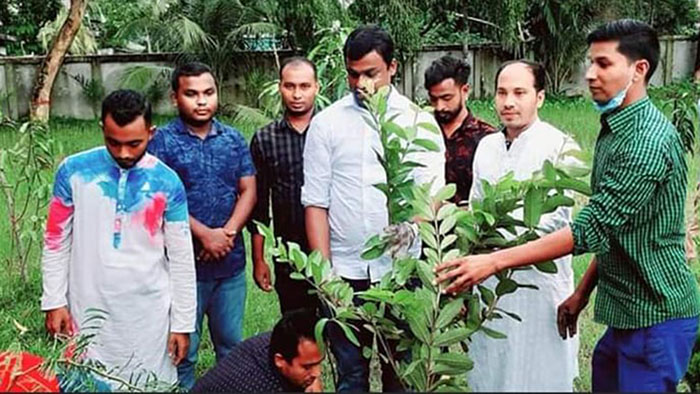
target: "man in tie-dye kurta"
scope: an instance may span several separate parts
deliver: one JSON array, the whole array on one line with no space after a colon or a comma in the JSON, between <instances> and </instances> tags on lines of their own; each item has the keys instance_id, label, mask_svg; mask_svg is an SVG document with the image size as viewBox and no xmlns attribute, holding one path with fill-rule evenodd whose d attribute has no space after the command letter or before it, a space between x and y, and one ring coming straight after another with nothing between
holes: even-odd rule
<instances>
[{"instance_id":1,"label":"man in tie-dye kurta","mask_svg":"<svg viewBox=\"0 0 700 394\"><path fill-rule=\"evenodd\" d=\"M109 368L117 367L116 374L128 380L132 372L142 377L137 385L145 385L146 371L153 372L159 381L173 383L177 380L176 365L185 356L195 321L195 285L194 262L185 191L176 173L145 151L153 132L150 106L140 93L123 90L111 94L103 101L102 118L105 145L70 156L61 163L55 176L54 193L50 203L42 263L43 283L42 310L46 312L46 327L51 334L89 333L88 327L96 323L86 321L93 313L90 308L106 311L106 317L88 349L87 357L101 362Z\"/></svg>"}]
</instances>

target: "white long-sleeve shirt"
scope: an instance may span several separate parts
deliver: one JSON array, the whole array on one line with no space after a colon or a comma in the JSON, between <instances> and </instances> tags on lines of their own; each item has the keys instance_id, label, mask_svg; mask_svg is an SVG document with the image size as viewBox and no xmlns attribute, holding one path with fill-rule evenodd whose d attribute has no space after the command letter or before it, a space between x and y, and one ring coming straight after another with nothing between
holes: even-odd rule
<instances>
[{"instance_id":1,"label":"white long-sleeve shirt","mask_svg":"<svg viewBox=\"0 0 700 394\"><path fill-rule=\"evenodd\" d=\"M385 195L373 185L386 182L385 171L378 160L376 151L383 155L379 134L364 119L370 116L368 111L358 105L353 95L349 94L316 115L311 122L304 151L304 182L301 199L303 205L328 209L331 261L336 274L347 279L369 279L374 283L391 270L391 260L387 255L370 261L360 258L366 240L376 234L381 234L388 221ZM439 152L424 152L412 154L409 159L425 165L413 170L412 175L417 184L432 182L432 191L444 186L444 143L440 134L435 134L419 128L417 137L434 141L440 148ZM399 115L393 120L397 124L404 127L423 122L431 123L439 130L433 116L423 111L415 111L409 99L401 95L392 87L387 101L388 117Z\"/></svg>"},{"instance_id":2,"label":"white long-sleeve shirt","mask_svg":"<svg viewBox=\"0 0 700 394\"><path fill-rule=\"evenodd\" d=\"M498 307L518 315L523 321L518 322L506 316L502 319L495 319L487 323L488 327L507 334L507 339L493 339L480 332L473 336L470 351L475 367L469 373L468 382L474 391L500 392L505 391L573 391L573 378L578 376L578 336L563 341L557 332L556 317L557 307L574 291L572 259L569 255L554 261L558 269L557 274L546 274L534 269L514 272L513 278L517 283L537 285L540 290L520 289L516 293L503 297ZM549 160L555 165L574 165L578 163L576 159L560 154L572 150L580 150L575 141L548 123L538 120L520 134L507 150L503 131L483 137L477 148L473 165L474 182L471 191L471 201L483 198L483 180L494 184L511 170L516 180L527 180ZM552 232L567 225L571 219L571 207L560 207L556 211L542 216L539 224L540 234ZM484 282L485 286L494 290L498 282L494 277ZM522 208L511 215L516 219L522 220ZM513 237L506 232L505 237Z\"/></svg>"},{"instance_id":3,"label":"white long-sleeve shirt","mask_svg":"<svg viewBox=\"0 0 700 394\"><path fill-rule=\"evenodd\" d=\"M42 262L43 288L41 307L44 311L67 306L78 333L83 332L90 308L104 310L106 317L88 349L87 357L98 360L110 368L121 368L117 374L128 379L131 372L153 372L161 382L176 382L176 370L167 353L167 341L170 333L188 333L194 331L196 302L194 260L184 187L175 173L156 158L147 153L132 169L121 169L103 146L68 157L60 166L55 177L54 192L50 203Z\"/></svg>"}]
</instances>

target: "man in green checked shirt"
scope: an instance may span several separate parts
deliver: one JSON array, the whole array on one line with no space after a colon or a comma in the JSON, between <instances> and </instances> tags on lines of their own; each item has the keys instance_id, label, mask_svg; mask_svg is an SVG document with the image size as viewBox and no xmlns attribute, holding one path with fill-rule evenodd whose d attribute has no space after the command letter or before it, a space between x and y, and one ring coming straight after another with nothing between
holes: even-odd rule
<instances>
[{"instance_id":1,"label":"man in green checked shirt","mask_svg":"<svg viewBox=\"0 0 700 394\"><path fill-rule=\"evenodd\" d=\"M437 282L450 281L444 292L455 293L467 289L499 271L549 260L571 253L593 252L595 256L574 294L559 307L558 324L562 338L575 335L577 316L585 306L594 287L598 287L594 319L610 327L596 346L592 360L593 391L673 391L686 371L697 333L700 302L697 284L685 261L684 244L684 211L687 183L687 167L680 138L673 126L647 97L646 86L658 63L659 43L655 31L646 24L631 20L619 20L602 25L588 36L590 64L586 76L595 106L601 113L601 130L596 144L591 181L593 194L589 202L569 226L524 245L487 254L456 259L437 267Z\"/></svg>"}]
</instances>

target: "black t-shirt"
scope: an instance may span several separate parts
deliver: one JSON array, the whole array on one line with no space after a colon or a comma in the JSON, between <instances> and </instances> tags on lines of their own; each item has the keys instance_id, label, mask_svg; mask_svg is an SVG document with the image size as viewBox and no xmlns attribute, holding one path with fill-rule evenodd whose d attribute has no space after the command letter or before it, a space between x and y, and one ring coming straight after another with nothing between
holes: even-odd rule
<instances>
[{"instance_id":1,"label":"black t-shirt","mask_svg":"<svg viewBox=\"0 0 700 394\"><path fill-rule=\"evenodd\" d=\"M197 381L191 392L282 392L303 391L302 389L293 385L283 377L273 363L269 353L269 349L271 333L269 332L248 339L238 345L220 362Z\"/></svg>"}]
</instances>

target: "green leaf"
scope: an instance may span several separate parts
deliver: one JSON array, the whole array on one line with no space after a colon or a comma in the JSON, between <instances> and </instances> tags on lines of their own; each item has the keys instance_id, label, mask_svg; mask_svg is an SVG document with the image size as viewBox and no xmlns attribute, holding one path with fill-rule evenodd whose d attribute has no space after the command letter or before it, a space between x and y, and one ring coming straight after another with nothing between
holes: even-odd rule
<instances>
[{"instance_id":1,"label":"green leaf","mask_svg":"<svg viewBox=\"0 0 700 394\"><path fill-rule=\"evenodd\" d=\"M551 181L555 181L557 177L557 173L553 165L550 160L545 160L545 161L542 168L545 178Z\"/></svg>"},{"instance_id":2,"label":"green leaf","mask_svg":"<svg viewBox=\"0 0 700 394\"><path fill-rule=\"evenodd\" d=\"M418 260L417 265L417 271L418 275L422 282L424 286L430 289L433 289L433 283L435 276L433 271L427 263L421 260Z\"/></svg>"},{"instance_id":3,"label":"green leaf","mask_svg":"<svg viewBox=\"0 0 700 394\"><path fill-rule=\"evenodd\" d=\"M423 248L423 252L428 259L428 262L433 266L438 264L441 263L436 251L432 249L428 248Z\"/></svg>"},{"instance_id":4,"label":"green leaf","mask_svg":"<svg viewBox=\"0 0 700 394\"><path fill-rule=\"evenodd\" d=\"M519 322L522 322L522 319L517 314L503 310L499 308L497 308L495 309L505 314L511 318Z\"/></svg>"},{"instance_id":5,"label":"green leaf","mask_svg":"<svg viewBox=\"0 0 700 394\"><path fill-rule=\"evenodd\" d=\"M463 353L451 352L446 353L441 353L435 356L435 361L442 364L456 368L464 368L467 372L473 368L473 362L467 354Z\"/></svg>"},{"instance_id":6,"label":"green leaf","mask_svg":"<svg viewBox=\"0 0 700 394\"><path fill-rule=\"evenodd\" d=\"M543 262L535 265L534 267L539 271L545 273L553 274L558 272L558 268L554 262L550 260L550 261Z\"/></svg>"},{"instance_id":7,"label":"green leaf","mask_svg":"<svg viewBox=\"0 0 700 394\"><path fill-rule=\"evenodd\" d=\"M360 348L360 344L357 338L350 327L346 324L342 322L335 320L334 320L341 328L344 332L347 339L356 346Z\"/></svg>"},{"instance_id":8,"label":"green leaf","mask_svg":"<svg viewBox=\"0 0 700 394\"><path fill-rule=\"evenodd\" d=\"M545 195L543 189L539 188L531 188L525 195L524 205L523 220L526 225L531 228L535 228L539 223L540 218L542 215Z\"/></svg>"},{"instance_id":9,"label":"green leaf","mask_svg":"<svg viewBox=\"0 0 700 394\"><path fill-rule=\"evenodd\" d=\"M442 241L440 247L441 250L445 250L457 240L457 235L453 234L450 234L445 237Z\"/></svg>"},{"instance_id":10,"label":"green leaf","mask_svg":"<svg viewBox=\"0 0 700 394\"><path fill-rule=\"evenodd\" d=\"M362 354L365 359L371 359L373 352L373 351L370 347L364 346L362 350Z\"/></svg>"},{"instance_id":11,"label":"green leaf","mask_svg":"<svg viewBox=\"0 0 700 394\"><path fill-rule=\"evenodd\" d=\"M325 345L323 333L325 328L326 323L328 322L328 318L321 318L316 323L314 332L315 334L315 340L320 351L323 355Z\"/></svg>"},{"instance_id":12,"label":"green leaf","mask_svg":"<svg viewBox=\"0 0 700 394\"><path fill-rule=\"evenodd\" d=\"M460 253L459 249L451 249L443 255L443 261L450 261L455 259L459 257L459 253Z\"/></svg>"},{"instance_id":13,"label":"green leaf","mask_svg":"<svg viewBox=\"0 0 700 394\"><path fill-rule=\"evenodd\" d=\"M459 314L461 310L464 306L464 299L458 298L451 301L442 307L435 324L438 329L444 328L451 323L454 318Z\"/></svg>"},{"instance_id":14,"label":"green leaf","mask_svg":"<svg viewBox=\"0 0 700 394\"><path fill-rule=\"evenodd\" d=\"M426 223L421 223L419 226L419 233L423 242L425 242L429 247L434 249L438 249L439 245L438 246L437 240L433 232L434 231L432 227Z\"/></svg>"},{"instance_id":15,"label":"green leaf","mask_svg":"<svg viewBox=\"0 0 700 394\"><path fill-rule=\"evenodd\" d=\"M393 297L394 293L392 291L380 289L373 287L365 291L357 293L358 297L359 297L365 300L371 301L375 301L391 303L393 301Z\"/></svg>"},{"instance_id":16,"label":"green leaf","mask_svg":"<svg viewBox=\"0 0 700 394\"><path fill-rule=\"evenodd\" d=\"M452 203L447 203L449 204L444 204L438 211L437 218L439 221L443 220L447 217L452 215L458 209L456 205Z\"/></svg>"},{"instance_id":17,"label":"green leaf","mask_svg":"<svg viewBox=\"0 0 700 394\"><path fill-rule=\"evenodd\" d=\"M384 253L389 243L384 242L384 243L377 244L368 249L365 249L361 255L361 258L365 260L373 260L381 257Z\"/></svg>"},{"instance_id":18,"label":"green leaf","mask_svg":"<svg viewBox=\"0 0 700 394\"><path fill-rule=\"evenodd\" d=\"M481 323L481 305L479 299L476 295L472 295L469 300L468 305L467 317L466 326L470 333L476 331Z\"/></svg>"},{"instance_id":19,"label":"green leaf","mask_svg":"<svg viewBox=\"0 0 700 394\"><path fill-rule=\"evenodd\" d=\"M556 181L555 185L557 188L568 189L575 191L584 195L589 196L592 194L592 190L588 184L582 181L574 179L568 178L563 178Z\"/></svg>"},{"instance_id":20,"label":"green leaf","mask_svg":"<svg viewBox=\"0 0 700 394\"><path fill-rule=\"evenodd\" d=\"M301 273L299 272L292 272L290 273L290 277L291 279L300 280L305 280L306 277Z\"/></svg>"},{"instance_id":21,"label":"green leaf","mask_svg":"<svg viewBox=\"0 0 700 394\"><path fill-rule=\"evenodd\" d=\"M439 233L440 235L444 235L448 233L455 227L456 223L456 217L454 216L448 216L447 218L440 223L439 229Z\"/></svg>"},{"instance_id":22,"label":"green leaf","mask_svg":"<svg viewBox=\"0 0 700 394\"><path fill-rule=\"evenodd\" d=\"M447 200L451 198L455 195L456 191L456 185L451 183L444 186L438 191L434 197L434 200L440 201Z\"/></svg>"},{"instance_id":23,"label":"green leaf","mask_svg":"<svg viewBox=\"0 0 700 394\"><path fill-rule=\"evenodd\" d=\"M495 292L497 296L501 296L515 292L518 288L518 284L510 278L505 278L499 281L496 287Z\"/></svg>"},{"instance_id":24,"label":"green leaf","mask_svg":"<svg viewBox=\"0 0 700 394\"><path fill-rule=\"evenodd\" d=\"M482 302L486 305L491 305L495 299L495 295L493 291L490 289L482 285L478 285L477 287L481 295Z\"/></svg>"},{"instance_id":25,"label":"green leaf","mask_svg":"<svg viewBox=\"0 0 700 394\"><path fill-rule=\"evenodd\" d=\"M463 341L467 339L471 333L467 328L459 327L461 328L453 328L439 334L435 337L434 345L442 347L445 346L449 346Z\"/></svg>"},{"instance_id":26,"label":"green leaf","mask_svg":"<svg viewBox=\"0 0 700 394\"><path fill-rule=\"evenodd\" d=\"M489 328L484 326L483 326L479 329L482 331L488 336L495 339L504 339L508 337L504 334L498 331Z\"/></svg>"},{"instance_id":27,"label":"green leaf","mask_svg":"<svg viewBox=\"0 0 700 394\"><path fill-rule=\"evenodd\" d=\"M382 128L388 132L390 134L396 135L402 139L407 139L407 136L405 131L402 127L391 121L390 121L382 123Z\"/></svg>"},{"instance_id":28,"label":"green leaf","mask_svg":"<svg viewBox=\"0 0 700 394\"><path fill-rule=\"evenodd\" d=\"M433 123L425 122L421 122L417 124L417 126L433 133L434 134L440 135L441 133L437 126L436 127Z\"/></svg>"}]
</instances>

